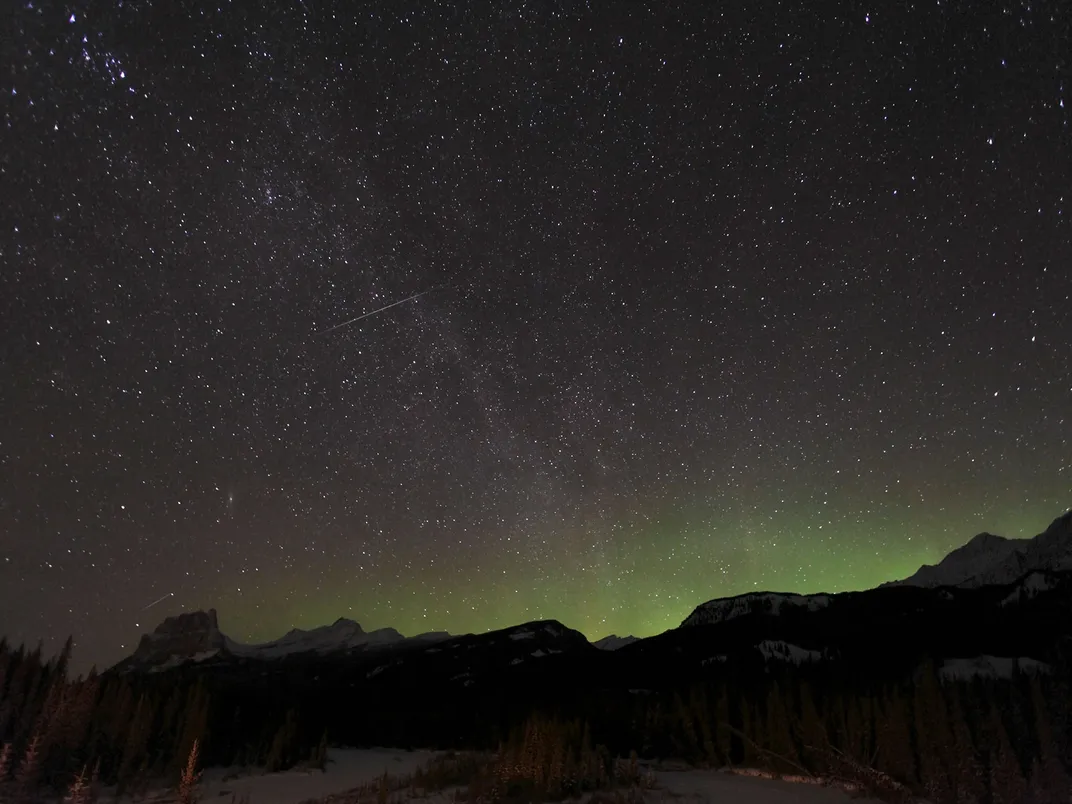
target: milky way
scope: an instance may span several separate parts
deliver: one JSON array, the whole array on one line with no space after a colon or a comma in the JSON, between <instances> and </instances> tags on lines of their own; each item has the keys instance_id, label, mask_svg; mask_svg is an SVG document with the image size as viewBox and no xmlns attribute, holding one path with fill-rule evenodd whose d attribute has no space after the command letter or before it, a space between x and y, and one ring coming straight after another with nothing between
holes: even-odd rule
<instances>
[{"instance_id":1,"label":"milky way","mask_svg":"<svg viewBox=\"0 0 1072 804\"><path fill-rule=\"evenodd\" d=\"M612 632L646 635L677 624L702 600L760 588L802 591L857 589L909 573L982 530L1032 536L1072 503L1072 126L1072 12L1066 3L877 5L815 3L633 4L331 2L93 2L62 5L35 0L4 11L0 223L0 633L53 647L74 632L81 662L111 663L166 614L215 605L224 631L243 641L349 617L368 627L465 632L554 617L596 638Z\"/></svg>"}]
</instances>

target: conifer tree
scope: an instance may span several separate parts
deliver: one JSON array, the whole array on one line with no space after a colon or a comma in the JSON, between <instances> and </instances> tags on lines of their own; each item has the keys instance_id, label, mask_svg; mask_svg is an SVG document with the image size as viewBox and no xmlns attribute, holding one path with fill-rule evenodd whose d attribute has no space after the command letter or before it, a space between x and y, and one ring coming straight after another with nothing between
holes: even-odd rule
<instances>
[{"instance_id":1,"label":"conifer tree","mask_svg":"<svg viewBox=\"0 0 1072 804\"><path fill-rule=\"evenodd\" d=\"M90 778L90 800L95 801L100 788L101 778L101 760L98 756L94 763L92 772Z\"/></svg>"},{"instance_id":2,"label":"conifer tree","mask_svg":"<svg viewBox=\"0 0 1072 804\"><path fill-rule=\"evenodd\" d=\"M11 743L4 743L0 748L0 791L8 782L8 777L11 776L11 769L14 762L13 753Z\"/></svg>"},{"instance_id":3,"label":"conifer tree","mask_svg":"<svg viewBox=\"0 0 1072 804\"><path fill-rule=\"evenodd\" d=\"M195 741L199 743L204 737L207 729L210 699L209 695L202 682L200 680L188 690L178 739L171 755L177 758L188 757Z\"/></svg>"},{"instance_id":4,"label":"conifer tree","mask_svg":"<svg viewBox=\"0 0 1072 804\"><path fill-rule=\"evenodd\" d=\"M829 746L844 749L848 743L847 735L848 731L846 702L843 695L828 694L824 707L823 718L823 723L827 736Z\"/></svg>"},{"instance_id":5,"label":"conifer tree","mask_svg":"<svg viewBox=\"0 0 1072 804\"><path fill-rule=\"evenodd\" d=\"M297 716L293 709L287 712L284 724L278 729L272 741L265 764L268 771L277 771L290 767L294 761L295 740L297 735Z\"/></svg>"},{"instance_id":6,"label":"conifer tree","mask_svg":"<svg viewBox=\"0 0 1072 804\"><path fill-rule=\"evenodd\" d=\"M60 653L57 658L53 675L56 681L66 682L71 657L73 653L73 635L69 635Z\"/></svg>"},{"instance_id":7,"label":"conifer tree","mask_svg":"<svg viewBox=\"0 0 1072 804\"><path fill-rule=\"evenodd\" d=\"M920 672L914 695L913 706L915 732L919 754L920 781L928 797L941 802L953 799L954 790L949 777L948 768L952 766L952 747L953 741L945 699L936 668L932 662L927 662Z\"/></svg>"},{"instance_id":8,"label":"conifer tree","mask_svg":"<svg viewBox=\"0 0 1072 804\"><path fill-rule=\"evenodd\" d=\"M14 730L12 727L15 715L14 695L8 694L5 696L0 696L0 740L5 741L9 741L15 738Z\"/></svg>"},{"instance_id":9,"label":"conifer tree","mask_svg":"<svg viewBox=\"0 0 1072 804\"><path fill-rule=\"evenodd\" d=\"M36 722L40 706L39 698L44 676L44 670L40 664L40 647L25 661L20 664L19 671L23 671L22 683L17 685L19 672L13 684L16 688L13 696L17 709L17 726L16 737L23 737L32 731Z\"/></svg>"},{"instance_id":10,"label":"conifer tree","mask_svg":"<svg viewBox=\"0 0 1072 804\"><path fill-rule=\"evenodd\" d=\"M909 704L907 698L896 689L886 693L881 709L881 725L876 736L877 746L876 762L879 769L900 783L910 785L917 781L917 771L911 736Z\"/></svg>"},{"instance_id":11,"label":"conifer tree","mask_svg":"<svg viewBox=\"0 0 1072 804\"><path fill-rule=\"evenodd\" d=\"M993 804L1021 804L1026 800L1027 786L1020 764L998 712L994 710L991 715L989 726L989 733L991 741L991 748L989 762L989 789Z\"/></svg>"},{"instance_id":12,"label":"conifer tree","mask_svg":"<svg viewBox=\"0 0 1072 804\"><path fill-rule=\"evenodd\" d=\"M731 751L732 747L733 735L730 729L730 712L728 692L725 684L720 684L715 706L715 728L714 733L715 743L721 762L728 766L732 763Z\"/></svg>"},{"instance_id":13,"label":"conifer tree","mask_svg":"<svg viewBox=\"0 0 1072 804\"><path fill-rule=\"evenodd\" d=\"M128 679L121 678L112 682L109 691L110 695L105 697L100 708L101 722L100 748L116 753L120 752L125 741L130 722L134 714L136 703L135 693Z\"/></svg>"},{"instance_id":14,"label":"conifer tree","mask_svg":"<svg viewBox=\"0 0 1072 804\"><path fill-rule=\"evenodd\" d=\"M35 734L31 739L25 751L21 762L16 772L16 782L24 798L32 798L38 783L40 774L40 767L42 758L41 751L41 739L39 734Z\"/></svg>"},{"instance_id":15,"label":"conifer tree","mask_svg":"<svg viewBox=\"0 0 1072 804\"><path fill-rule=\"evenodd\" d=\"M825 773L828 769L824 755L830 746L825 726L816 706L814 694L811 685L805 682L800 687L799 693L800 701L800 714L796 726L796 736L801 746L809 768L814 773Z\"/></svg>"},{"instance_id":16,"label":"conifer tree","mask_svg":"<svg viewBox=\"0 0 1072 804\"><path fill-rule=\"evenodd\" d=\"M701 748L700 759L703 766L708 767L718 767L725 763L720 756L714 736L712 733L712 724L708 717L703 717L698 721L699 735L699 739L701 743Z\"/></svg>"},{"instance_id":17,"label":"conifer tree","mask_svg":"<svg viewBox=\"0 0 1072 804\"><path fill-rule=\"evenodd\" d=\"M168 696L162 708L161 715L161 726L164 731L174 738L178 738L177 731L179 727L185 699L186 691L176 687Z\"/></svg>"},{"instance_id":18,"label":"conifer tree","mask_svg":"<svg viewBox=\"0 0 1072 804\"><path fill-rule=\"evenodd\" d=\"M565 762L565 748L561 735L557 735L550 750L550 759L545 788L540 792L545 792L554 799L561 796L564 778Z\"/></svg>"},{"instance_id":19,"label":"conifer tree","mask_svg":"<svg viewBox=\"0 0 1072 804\"><path fill-rule=\"evenodd\" d=\"M71 691L70 686L61 677L52 681L47 692L44 706L38 717L38 729L42 735L42 751L47 752L48 748L61 742L69 714Z\"/></svg>"},{"instance_id":20,"label":"conifer tree","mask_svg":"<svg viewBox=\"0 0 1072 804\"><path fill-rule=\"evenodd\" d=\"M580 753L580 766L579 773L586 780L592 779L596 774L595 763L596 758L592 745L590 727L588 720L585 720L583 726Z\"/></svg>"},{"instance_id":21,"label":"conifer tree","mask_svg":"<svg viewBox=\"0 0 1072 804\"><path fill-rule=\"evenodd\" d=\"M0 636L0 699L2 699L6 690L6 684L9 665L12 663L12 656L6 638Z\"/></svg>"},{"instance_id":22,"label":"conifer tree","mask_svg":"<svg viewBox=\"0 0 1072 804\"><path fill-rule=\"evenodd\" d=\"M178 792L179 804L196 804L196 787L201 777L201 772L197 770L199 755L199 740L195 738L192 742L188 756L180 777Z\"/></svg>"},{"instance_id":23,"label":"conifer tree","mask_svg":"<svg viewBox=\"0 0 1072 804\"><path fill-rule=\"evenodd\" d=\"M69 804L88 804L90 797L90 782L86 767L84 765L82 769L75 777L69 787L65 801Z\"/></svg>"},{"instance_id":24,"label":"conifer tree","mask_svg":"<svg viewBox=\"0 0 1072 804\"><path fill-rule=\"evenodd\" d=\"M843 750L851 757L857 760L864 761L873 754L872 744L873 740L873 699L868 693L843 697L844 725Z\"/></svg>"},{"instance_id":25,"label":"conifer tree","mask_svg":"<svg viewBox=\"0 0 1072 804\"><path fill-rule=\"evenodd\" d=\"M686 706L680 695L675 693L674 700L676 717L681 735L677 740L678 754L682 757L688 759L695 759L700 753L699 741L693 721L692 714L693 708Z\"/></svg>"},{"instance_id":26,"label":"conifer tree","mask_svg":"<svg viewBox=\"0 0 1072 804\"><path fill-rule=\"evenodd\" d=\"M954 691L951 718L953 734L953 753L954 763L949 769L956 791L957 801L966 803L983 801L986 793L986 773L980 760L972 737L967 718L967 712L962 700L964 694L960 691Z\"/></svg>"},{"instance_id":27,"label":"conifer tree","mask_svg":"<svg viewBox=\"0 0 1072 804\"><path fill-rule=\"evenodd\" d=\"M149 738L153 718L152 705L150 700L146 694L142 694L139 698L135 711L128 730L122 752L118 773L118 778L121 785L125 785L142 767Z\"/></svg>"},{"instance_id":28,"label":"conifer tree","mask_svg":"<svg viewBox=\"0 0 1072 804\"><path fill-rule=\"evenodd\" d=\"M1072 791L1072 781L1060 758L1060 745L1052 727L1051 719L1039 679L1032 679L1030 692L1033 714L1035 738L1038 748L1038 756L1033 765L1029 780L1032 793L1036 801L1041 802L1051 799L1055 801L1067 791Z\"/></svg>"},{"instance_id":29,"label":"conifer tree","mask_svg":"<svg viewBox=\"0 0 1072 804\"><path fill-rule=\"evenodd\" d=\"M785 773L796 769L799 762L792 735L788 711L781 688L777 682L773 682L768 691L766 705L766 717L765 728L766 740L763 747L772 754L770 758L775 770Z\"/></svg>"},{"instance_id":30,"label":"conifer tree","mask_svg":"<svg viewBox=\"0 0 1072 804\"><path fill-rule=\"evenodd\" d=\"M61 736L63 745L70 751L75 751L81 749L85 746L97 699L100 681L97 675L93 674L85 680L80 682L74 694L64 731Z\"/></svg>"},{"instance_id":31,"label":"conifer tree","mask_svg":"<svg viewBox=\"0 0 1072 804\"><path fill-rule=\"evenodd\" d=\"M756 747L763 738L760 720L756 714L751 703L747 701L741 701L741 738L743 750L742 755L742 767L753 768L758 766L760 759Z\"/></svg>"}]
</instances>

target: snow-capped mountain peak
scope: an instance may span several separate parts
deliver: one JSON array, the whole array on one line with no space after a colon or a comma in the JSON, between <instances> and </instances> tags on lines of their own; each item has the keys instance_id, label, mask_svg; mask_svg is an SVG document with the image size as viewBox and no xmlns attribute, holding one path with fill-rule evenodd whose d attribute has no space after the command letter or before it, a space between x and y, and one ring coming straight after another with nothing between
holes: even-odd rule
<instances>
[{"instance_id":1,"label":"snow-capped mountain peak","mask_svg":"<svg viewBox=\"0 0 1072 804\"><path fill-rule=\"evenodd\" d=\"M959 585L1005 559L1028 540L1015 540L984 532L973 537L970 541L946 555L938 564L921 566L919 570L907 579L893 582L887 585L906 585L931 587Z\"/></svg>"},{"instance_id":2,"label":"snow-capped mountain peak","mask_svg":"<svg viewBox=\"0 0 1072 804\"><path fill-rule=\"evenodd\" d=\"M228 647L235 655L258 656L264 658L275 658L297 653L314 652L321 653L345 650L367 645L383 645L401 641L406 638L393 628L386 628L366 633L357 621L341 618L332 624L307 630L295 628L279 639L264 644L244 645L232 642Z\"/></svg>"},{"instance_id":3,"label":"snow-capped mountain peak","mask_svg":"<svg viewBox=\"0 0 1072 804\"><path fill-rule=\"evenodd\" d=\"M936 565L925 565L909 578L887 585L905 585L929 587L948 586L976 587L986 585L1010 584L1032 571L1058 571L1072 568L1072 508L1052 522L1047 530L1031 539L1009 539L987 533L979 534L966 544L950 553Z\"/></svg>"},{"instance_id":4,"label":"snow-capped mountain peak","mask_svg":"<svg viewBox=\"0 0 1072 804\"><path fill-rule=\"evenodd\" d=\"M750 614L760 614L777 615L787 610L801 609L816 611L825 608L829 605L829 595L821 594L806 595L791 593L759 592L712 600L700 605L682 622L681 627L716 624Z\"/></svg>"}]
</instances>

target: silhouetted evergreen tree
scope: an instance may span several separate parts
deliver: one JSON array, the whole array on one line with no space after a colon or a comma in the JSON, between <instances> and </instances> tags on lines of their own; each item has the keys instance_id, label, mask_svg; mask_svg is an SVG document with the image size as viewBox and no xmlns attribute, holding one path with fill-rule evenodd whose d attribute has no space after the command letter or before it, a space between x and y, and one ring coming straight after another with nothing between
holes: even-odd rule
<instances>
[{"instance_id":1,"label":"silhouetted evergreen tree","mask_svg":"<svg viewBox=\"0 0 1072 804\"><path fill-rule=\"evenodd\" d=\"M139 698L124 741L117 776L121 789L146 767L146 755L154 715L152 700L144 692Z\"/></svg>"},{"instance_id":2,"label":"silhouetted evergreen tree","mask_svg":"<svg viewBox=\"0 0 1072 804\"><path fill-rule=\"evenodd\" d=\"M990 744L989 761L989 791L993 804L1022 804L1027 798L1027 785L1022 768L998 712L995 708L991 713L988 725L988 740Z\"/></svg>"},{"instance_id":3,"label":"silhouetted evergreen tree","mask_svg":"<svg viewBox=\"0 0 1072 804\"><path fill-rule=\"evenodd\" d=\"M918 781L917 768L910 724L911 713L907 697L897 688L888 690L880 706L879 724L876 735L876 761L878 769L888 774L898 782L911 786Z\"/></svg>"}]
</instances>

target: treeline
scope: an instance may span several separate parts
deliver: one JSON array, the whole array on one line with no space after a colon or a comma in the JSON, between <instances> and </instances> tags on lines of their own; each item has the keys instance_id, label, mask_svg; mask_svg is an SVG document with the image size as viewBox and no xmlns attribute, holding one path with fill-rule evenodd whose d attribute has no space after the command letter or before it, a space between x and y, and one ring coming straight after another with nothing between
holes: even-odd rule
<instances>
[{"instance_id":1,"label":"treeline","mask_svg":"<svg viewBox=\"0 0 1072 804\"><path fill-rule=\"evenodd\" d=\"M263 766L273 770L289 767L303 760L322 765L326 754L326 734L312 742L299 730L293 713L266 727L263 734L252 736L236 712L232 730L211 722L211 714L225 708L214 704L207 685L201 680L171 685L133 676L100 676L92 670L86 678L68 678L72 641L68 640L59 656L45 660L40 649L13 648L0 640L0 792L14 788L22 799L33 789L69 790L73 784L88 795L101 784L117 784L121 793L140 781L163 778L178 781L196 742L204 746L218 742L215 756L201 749L202 760Z\"/></svg>"},{"instance_id":2,"label":"treeline","mask_svg":"<svg viewBox=\"0 0 1072 804\"><path fill-rule=\"evenodd\" d=\"M1051 804L1072 798L1072 740L1068 683L1051 678L1019 674L1010 680L942 681L934 664L922 666L913 681L870 689L842 690L786 676L746 691L721 683L694 687L690 692L654 695L638 707L632 731L642 756L682 758L696 765L765 768L780 774L802 774L846 782L884 799L895 799L911 793L934 802L992 802L996 804Z\"/></svg>"},{"instance_id":3,"label":"treeline","mask_svg":"<svg viewBox=\"0 0 1072 804\"><path fill-rule=\"evenodd\" d=\"M45 661L40 647L28 653L24 648L12 650L4 641L0 641L0 784L13 784L22 792L34 789L43 783L66 786L75 776L92 774L91 724L98 709L99 680L94 673L87 678L69 681L67 675L72 643L69 639L58 657Z\"/></svg>"},{"instance_id":4,"label":"treeline","mask_svg":"<svg viewBox=\"0 0 1072 804\"><path fill-rule=\"evenodd\" d=\"M616 739L604 720L594 729L589 721L559 713L534 713L487 754L439 759L410 782L416 790L464 787L468 801L556 801L598 791L645 788L655 782L639 763L639 756L682 759L697 767L766 769L773 773L835 784L886 801L923 800L938 804L1065 804L1071 799L1068 732L1055 720L1052 695L1068 692L1063 684L1022 676L1012 680L942 684L934 667L928 665L911 685L887 686L874 695L825 694L820 685L773 682L762 697L738 697L727 685L697 686L686 694L649 695L631 711L637 721ZM647 738L644 750L621 760L622 752L599 741L603 735L620 745Z\"/></svg>"},{"instance_id":5,"label":"treeline","mask_svg":"<svg viewBox=\"0 0 1072 804\"><path fill-rule=\"evenodd\" d=\"M464 799L471 802L489 801L496 802L522 801L533 802L575 799L585 794L621 789L636 790L654 786L654 775L642 767L635 751L626 759L615 756L607 746L595 743L589 724L535 713L513 730L494 752L441 756L417 772L409 782L414 791L465 788Z\"/></svg>"},{"instance_id":6,"label":"treeline","mask_svg":"<svg viewBox=\"0 0 1072 804\"><path fill-rule=\"evenodd\" d=\"M1072 794L1072 696L1068 663L1060 662L1048 676L1015 672L1012 679L943 680L935 663L924 663L905 681L878 681L830 667L713 668L713 675L677 688L646 690L580 683L565 663L557 674L551 659L537 672L492 686L433 685L380 688L363 681L324 680L307 665L295 664L282 674L263 675L261 667L185 668L158 673L106 674L69 679L70 641L58 657L44 660L40 650L13 649L0 641L0 791L45 786L65 790L78 778L86 789L107 782L127 791L149 777L177 782L196 740L202 764L261 766L275 771L301 763L323 766L328 744L475 749L495 752L499 763L471 782L510 789L533 784L550 797L603 788L618 771L611 759L635 752L642 758L677 758L702 767L761 767L777 773L805 774L843 780L889 800L915 793L936 803L1066 804Z\"/></svg>"}]
</instances>

